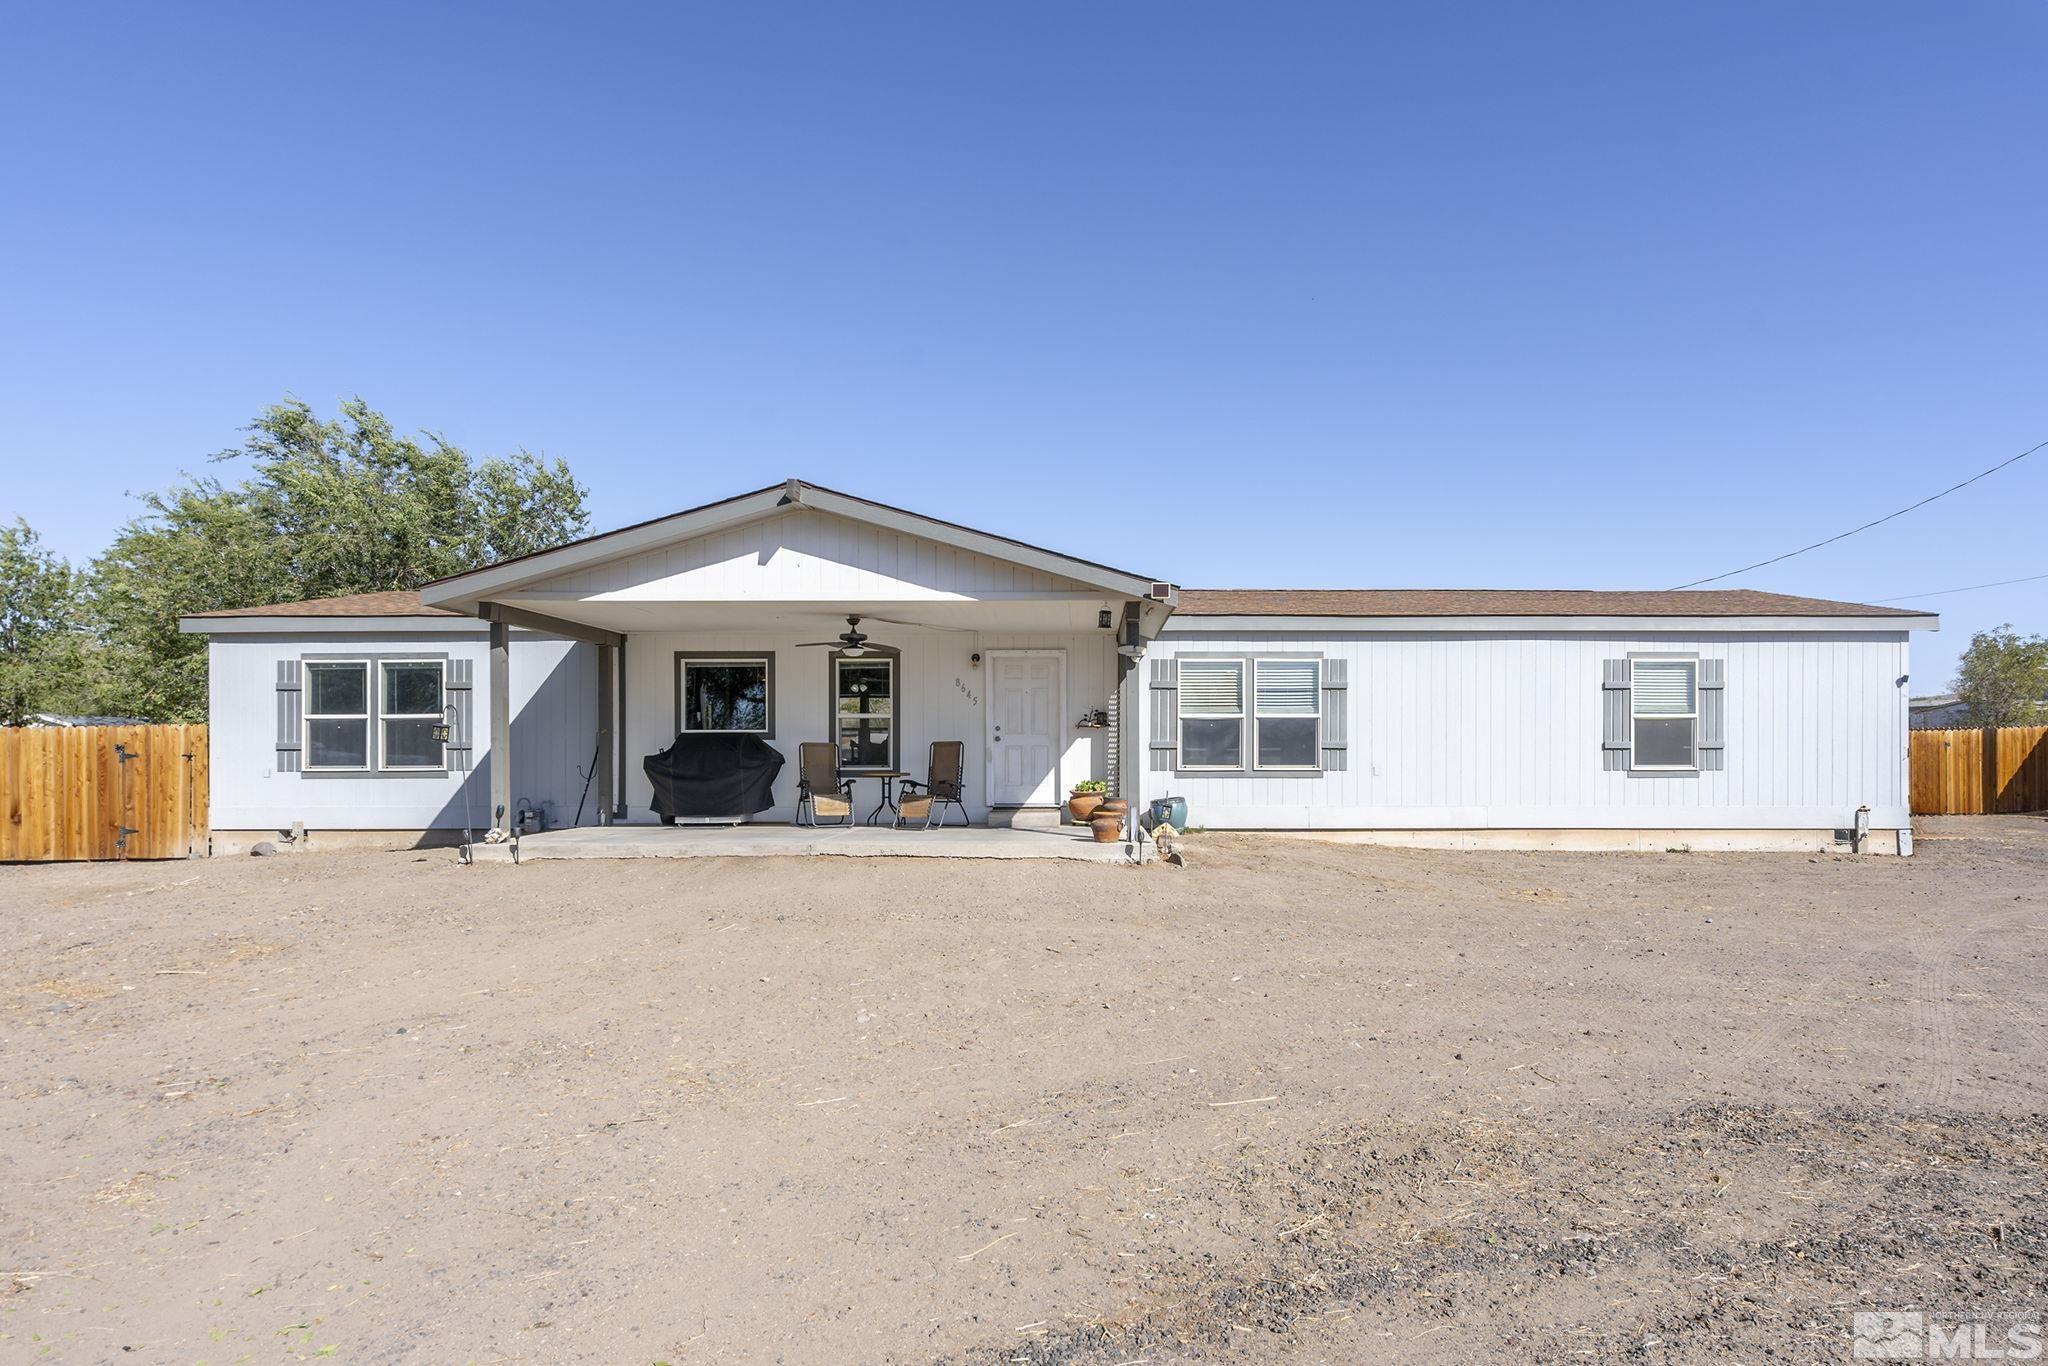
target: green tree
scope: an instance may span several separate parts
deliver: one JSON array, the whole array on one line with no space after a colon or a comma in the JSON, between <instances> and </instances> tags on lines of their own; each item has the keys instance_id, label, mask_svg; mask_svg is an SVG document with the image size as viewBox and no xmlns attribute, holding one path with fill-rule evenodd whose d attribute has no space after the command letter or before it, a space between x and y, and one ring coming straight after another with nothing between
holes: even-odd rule
<instances>
[{"instance_id":1,"label":"green tree","mask_svg":"<svg viewBox=\"0 0 2048 1366\"><path fill-rule=\"evenodd\" d=\"M1976 633L1961 659L1953 690L1966 707L1973 726L1996 727L2039 724L2048 711L2042 700L2048 697L2048 638L2038 635L2022 637L2006 623L1993 630Z\"/></svg>"},{"instance_id":2,"label":"green tree","mask_svg":"<svg viewBox=\"0 0 2048 1366\"><path fill-rule=\"evenodd\" d=\"M214 458L249 461L250 475L238 484L201 476L142 497L145 511L129 523L94 568L93 606L107 657L105 706L162 721L203 719L206 712L205 641L178 632L180 615L343 594L416 588L430 580L571 540L588 529L584 490L561 460L548 461L527 453L477 460L433 432L417 441L397 434L387 419L358 397L343 404L338 420L324 421L298 399L272 406L253 423L243 444Z\"/></svg>"},{"instance_id":3,"label":"green tree","mask_svg":"<svg viewBox=\"0 0 2048 1366\"><path fill-rule=\"evenodd\" d=\"M0 526L0 725L19 725L37 711L75 712L88 708L92 693L81 578L66 561L44 547L38 534L21 518L10 526Z\"/></svg>"}]
</instances>

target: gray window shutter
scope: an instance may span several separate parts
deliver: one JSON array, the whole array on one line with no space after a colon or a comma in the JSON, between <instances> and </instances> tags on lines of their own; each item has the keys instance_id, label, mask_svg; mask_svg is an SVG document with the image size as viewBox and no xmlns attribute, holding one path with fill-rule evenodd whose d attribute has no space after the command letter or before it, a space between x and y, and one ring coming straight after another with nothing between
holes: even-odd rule
<instances>
[{"instance_id":1,"label":"gray window shutter","mask_svg":"<svg viewBox=\"0 0 2048 1366\"><path fill-rule=\"evenodd\" d=\"M1167 657L1150 660L1150 712L1149 769L1154 772L1171 772L1177 765L1178 707L1177 659Z\"/></svg>"},{"instance_id":2,"label":"gray window shutter","mask_svg":"<svg viewBox=\"0 0 2048 1366\"><path fill-rule=\"evenodd\" d=\"M465 658L451 658L448 663L445 685L450 738L444 749L446 766L451 771L469 771L473 765L473 661Z\"/></svg>"},{"instance_id":3,"label":"gray window shutter","mask_svg":"<svg viewBox=\"0 0 2048 1366\"><path fill-rule=\"evenodd\" d=\"M1722 771L1725 767L1725 660L1703 658L1698 663L1698 714L1697 766L1702 771Z\"/></svg>"},{"instance_id":4,"label":"gray window shutter","mask_svg":"<svg viewBox=\"0 0 2048 1366\"><path fill-rule=\"evenodd\" d=\"M1321 767L1326 771L1345 771L1348 766L1348 661L1341 658L1326 658L1321 661Z\"/></svg>"},{"instance_id":5,"label":"gray window shutter","mask_svg":"<svg viewBox=\"0 0 2048 1366\"><path fill-rule=\"evenodd\" d=\"M276 692L276 738L275 771L281 773L294 773L302 771L302 725L303 703L301 662L297 658L277 661Z\"/></svg>"},{"instance_id":6,"label":"gray window shutter","mask_svg":"<svg viewBox=\"0 0 2048 1366\"><path fill-rule=\"evenodd\" d=\"M1602 708L1603 724L1603 771L1625 771L1629 769L1632 744L1632 701L1630 660L1623 658L1603 660Z\"/></svg>"}]
</instances>

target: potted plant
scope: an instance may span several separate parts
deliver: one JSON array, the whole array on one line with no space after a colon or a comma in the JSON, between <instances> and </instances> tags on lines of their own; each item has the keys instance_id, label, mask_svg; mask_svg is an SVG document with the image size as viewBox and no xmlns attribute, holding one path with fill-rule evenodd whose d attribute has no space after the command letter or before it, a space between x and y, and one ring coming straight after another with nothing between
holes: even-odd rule
<instances>
[{"instance_id":1,"label":"potted plant","mask_svg":"<svg viewBox=\"0 0 2048 1366\"><path fill-rule=\"evenodd\" d=\"M1067 804L1067 809L1072 819L1078 823L1087 823L1094 811L1105 799L1107 790L1105 781L1090 779L1075 784Z\"/></svg>"},{"instance_id":2,"label":"potted plant","mask_svg":"<svg viewBox=\"0 0 2048 1366\"><path fill-rule=\"evenodd\" d=\"M1089 822L1095 842L1115 842L1121 838L1124 820L1129 810L1129 801L1119 798L1106 798L1099 803L1090 814Z\"/></svg>"}]
</instances>

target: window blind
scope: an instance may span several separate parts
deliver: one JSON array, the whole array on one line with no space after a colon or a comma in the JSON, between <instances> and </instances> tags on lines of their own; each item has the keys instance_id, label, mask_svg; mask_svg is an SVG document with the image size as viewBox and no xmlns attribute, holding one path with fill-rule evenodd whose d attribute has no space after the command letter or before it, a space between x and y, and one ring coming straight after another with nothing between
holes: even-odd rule
<instances>
[{"instance_id":1,"label":"window blind","mask_svg":"<svg viewBox=\"0 0 2048 1366\"><path fill-rule=\"evenodd\" d=\"M1638 716L1687 715L1695 712L1695 663L1691 660L1638 660L1633 663L1633 710Z\"/></svg>"},{"instance_id":2,"label":"window blind","mask_svg":"<svg viewBox=\"0 0 2048 1366\"><path fill-rule=\"evenodd\" d=\"M1179 666L1179 709L1182 714L1233 715L1242 712L1243 690L1242 667L1239 661L1183 659Z\"/></svg>"},{"instance_id":3,"label":"window blind","mask_svg":"<svg viewBox=\"0 0 2048 1366\"><path fill-rule=\"evenodd\" d=\"M1318 661L1311 659L1271 659L1257 661L1255 689L1256 711L1263 716L1315 716L1318 710L1319 678Z\"/></svg>"}]
</instances>

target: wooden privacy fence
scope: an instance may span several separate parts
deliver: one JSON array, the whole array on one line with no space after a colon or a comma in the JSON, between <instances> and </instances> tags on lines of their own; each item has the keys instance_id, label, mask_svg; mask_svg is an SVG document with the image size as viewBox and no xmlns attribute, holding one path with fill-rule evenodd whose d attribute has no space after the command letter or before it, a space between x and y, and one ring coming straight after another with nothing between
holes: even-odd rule
<instances>
[{"instance_id":1,"label":"wooden privacy fence","mask_svg":"<svg viewBox=\"0 0 2048 1366\"><path fill-rule=\"evenodd\" d=\"M0 862L186 858L208 852L208 727L200 724L25 728L0 728Z\"/></svg>"},{"instance_id":2,"label":"wooden privacy fence","mask_svg":"<svg viewBox=\"0 0 2048 1366\"><path fill-rule=\"evenodd\" d=\"M2048 726L1993 729L1910 730L1911 810L1916 814L1995 814L2048 810Z\"/></svg>"}]
</instances>

